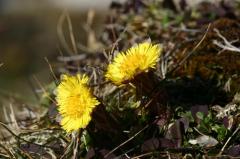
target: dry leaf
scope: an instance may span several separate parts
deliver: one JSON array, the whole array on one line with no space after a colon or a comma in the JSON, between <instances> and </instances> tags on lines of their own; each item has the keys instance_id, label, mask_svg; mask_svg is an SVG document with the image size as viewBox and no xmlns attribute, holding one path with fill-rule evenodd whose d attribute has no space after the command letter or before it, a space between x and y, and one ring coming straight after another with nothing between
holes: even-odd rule
<instances>
[{"instance_id":1,"label":"dry leaf","mask_svg":"<svg viewBox=\"0 0 240 159\"><path fill-rule=\"evenodd\" d=\"M195 144L199 144L201 146L208 147L212 147L217 145L218 143L218 141L214 138L210 136L204 135L203 135L199 137L198 138L189 140L189 143L195 145Z\"/></svg>"}]
</instances>

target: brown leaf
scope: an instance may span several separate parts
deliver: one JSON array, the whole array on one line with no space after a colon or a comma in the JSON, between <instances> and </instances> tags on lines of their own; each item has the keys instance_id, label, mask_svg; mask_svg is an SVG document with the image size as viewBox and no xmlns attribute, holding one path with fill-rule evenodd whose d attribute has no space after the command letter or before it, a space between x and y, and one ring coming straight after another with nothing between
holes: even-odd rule
<instances>
[{"instance_id":1,"label":"brown leaf","mask_svg":"<svg viewBox=\"0 0 240 159\"><path fill-rule=\"evenodd\" d=\"M159 147L164 148L176 148L177 147L177 143L172 140L164 138L160 138L159 141Z\"/></svg>"},{"instance_id":2,"label":"brown leaf","mask_svg":"<svg viewBox=\"0 0 240 159\"><path fill-rule=\"evenodd\" d=\"M208 106L206 105L196 105L191 107L191 112L194 119L198 124L200 121L200 120L197 116L196 114L199 112L202 112L206 117L208 114Z\"/></svg>"},{"instance_id":3,"label":"brown leaf","mask_svg":"<svg viewBox=\"0 0 240 159\"><path fill-rule=\"evenodd\" d=\"M141 149L143 151L141 152L146 152L155 150L159 148L159 142L157 138L153 138L146 140L142 145Z\"/></svg>"}]
</instances>

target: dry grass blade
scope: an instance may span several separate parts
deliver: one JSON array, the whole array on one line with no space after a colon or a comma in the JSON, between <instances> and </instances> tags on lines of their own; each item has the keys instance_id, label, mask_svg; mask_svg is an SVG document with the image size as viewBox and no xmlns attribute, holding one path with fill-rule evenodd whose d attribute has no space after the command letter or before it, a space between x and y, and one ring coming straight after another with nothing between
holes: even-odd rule
<instances>
[{"instance_id":1,"label":"dry grass blade","mask_svg":"<svg viewBox=\"0 0 240 159\"><path fill-rule=\"evenodd\" d=\"M108 153L103 157L106 158L110 155L115 151L127 143L132 140L142 132L150 126L148 125L147 125L139 131L130 138L119 145L113 149Z\"/></svg>"},{"instance_id":2,"label":"dry grass blade","mask_svg":"<svg viewBox=\"0 0 240 159\"><path fill-rule=\"evenodd\" d=\"M77 158L77 154L79 150L79 135L80 137L82 133L81 129L79 132L72 132L72 138L64 153L61 157L61 159L63 159L69 157L69 155L70 155L72 159L76 159Z\"/></svg>"},{"instance_id":3,"label":"dry grass blade","mask_svg":"<svg viewBox=\"0 0 240 159\"><path fill-rule=\"evenodd\" d=\"M63 32L63 26L66 16L65 12L63 12L58 21L57 30L58 35L61 45L68 53L71 53L72 52L71 49L68 44L66 40L65 36Z\"/></svg>"},{"instance_id":4,"label":"dry grass blade","mask_svg":"<svg viewBox=\"0 0 240 159\"><path fill-rule=\"evenodd\" d=\"M16 158L13 153L8 149L10 148L5 147L5 144L4 146L1 142L0 145L0 146L5 152L6 150L7 155L8 153L9 158L13 158L14 159ZM4 157L8 158L7 156ZM3 155L2 153L1 155Z\"/></svg>"},{"instance_id":5,"label":"dry grass blade","mask_svg":"<svg viewBox=\"0 0 240 159\"><path fill-rule=\"evenodd\" d=\"M49 96L46 90L41 83L37 78L36 76L33 76L34 79L37 83L44 93L45 94L46 94L48 99L50 100L55 104L57 104L56 101Z\"/></svg>"},{"instance_id":6,"label":"dry grass blade","mask_svg":"<svg viewBox=\"0 0 240 159\"><path fill-rule=\"evenodd\" d=\"M175 67L170 71L167 73L170 74L173 72L187 60L196 50L202 43L206 37L211 26L211 24L210 22L205 33L201 39L197 44L192 50L192 51L185 56L176 66L177 67Z\"/></svg>"},{"instance_id":7,"label":"dry grass blade","mask_svg":"<svg viewBox=\"0 0 240 159\"><path fill-rule=\"evenodd\" d=\"M58 80L55 74L51 64L50 63L47 57L44 58L48 65L51 73L54 79L55 83L59 82L58 81Z\"/></svg>"},{"instance_id":8,"label":"dry grass blade","mask_svg":"<svg viewBox=\"0 0 240 159\"><path fill-rule=\"evenodd\" d=\"M140 159L140 158L149 156L154 154L154 152L147 152L149 153L145 153L131 158L134 159Z\"/></svg>"},{"instance_id":9,"label":"dry grass blade","mask_svg":"<svg viewBox=\"0 0 240 159\"><path fill-rule=\"evenodd\" d=\"M218 155L221 156L225 149L227 145L235 134L240 130L240 123L237 128L233 133L228 139L222 148Z\"/></svg>"},{"instance_id":10,"label":"dry grass blade","mask_svg":"<svg viewBox=\"0 0 240 159\"><path fill-rule=\"evenodd\" d=\"M9 124L10 127L16 131L19 131L20 129L18 124L17 121L16 117L14 112L12 103L9 104L10 112L6 110L6 107L3 107L4 117L5 115L5 120L10 122L12 124Z\"/></svg>"},{"instance_id":11,"label":"dry grass blade","mask_svg":"<svg viewBox=\"0 0 240 159\"><path fill-rule=\"evenodd\" d=\"M65 11L66 21L67 19L68 28L70 33L70 37L73 49L73 52L76 54L78 54L76 42L73 32L73 29L71 20L69 15L67 11Z\"/></svg>"}]
</instances>

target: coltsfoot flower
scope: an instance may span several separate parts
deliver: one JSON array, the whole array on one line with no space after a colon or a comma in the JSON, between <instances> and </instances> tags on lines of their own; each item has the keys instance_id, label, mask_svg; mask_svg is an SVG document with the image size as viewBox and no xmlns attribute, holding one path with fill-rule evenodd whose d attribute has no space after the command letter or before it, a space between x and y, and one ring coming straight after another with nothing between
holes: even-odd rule
<instances>
[{"instance_id":1,"label":"coltsfoot flower","mask_svg":"<svg viewBox=\"0 0 240 159\"><path fill-rule=\"evenodd\" d=\"M105 75L106 78L111 81L115 84L118 85L122 85L129 82L130 81L135 77L140 74L144 72L148 72L150 69L154 69L156 66L158 60L161 53L161 49L159 45L154 45L148 42L144 42L144 43L139 44L136 46L129 49L125 52L121 52L117 54L112 63L108 65L107 71Z\"/></svg>"},{"instance_id":2,"label":"coltsfoot flower","mask_svg":"<svg viewBox=\"0 0 240 159\"><path fill-rule=\"evenodd\" d=\"M56 98L58 106L58 109L62 117L61 124L64 130L68 132L71 132L80 128L84 128L87 126L91 119L91 114L95 106L99 105L99 101L91 94L91 90L88 86L89 79L86 75L82 75L78 74L75 76L63 75L62 81L61 82L57 88L57 96Z\"/></svg>"}]
</instances>

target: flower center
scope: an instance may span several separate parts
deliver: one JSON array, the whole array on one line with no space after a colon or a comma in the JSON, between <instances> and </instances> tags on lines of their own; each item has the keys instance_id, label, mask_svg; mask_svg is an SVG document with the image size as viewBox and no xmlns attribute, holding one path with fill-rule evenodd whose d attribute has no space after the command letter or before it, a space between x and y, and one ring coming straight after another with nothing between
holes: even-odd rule
<instances>
[{"instance_id":1,"label":"flower center","mask_svg":"<svg viewBox=\"0 0 240 159\"><path fill-rule=\"evenodd\" d=\"M131 76L134 76L142 72L144 68L145 65L144 65L146 61L145 61L146 59L146 55L142 54L141 54L137 56L130 56L128 60L123 64L121 66L120 70L122 70L126 77L127 76L134 78Z\"/></svg>"},{"instance_id":2,"label":"flower center","mask_svg":"<svg viewBox=\"0 0 240 159\"><path fill-rule=\"evenodd\" d=\"M82 116L83 115L86 108L85 103L86 105L86 102L84 98L79 94L74 94L76 95L69 96L69 106L67 107L67 111L65 112L69 115L67 116L70 116L74 118L78 118Z\"/></svg>"}]
</instances>

